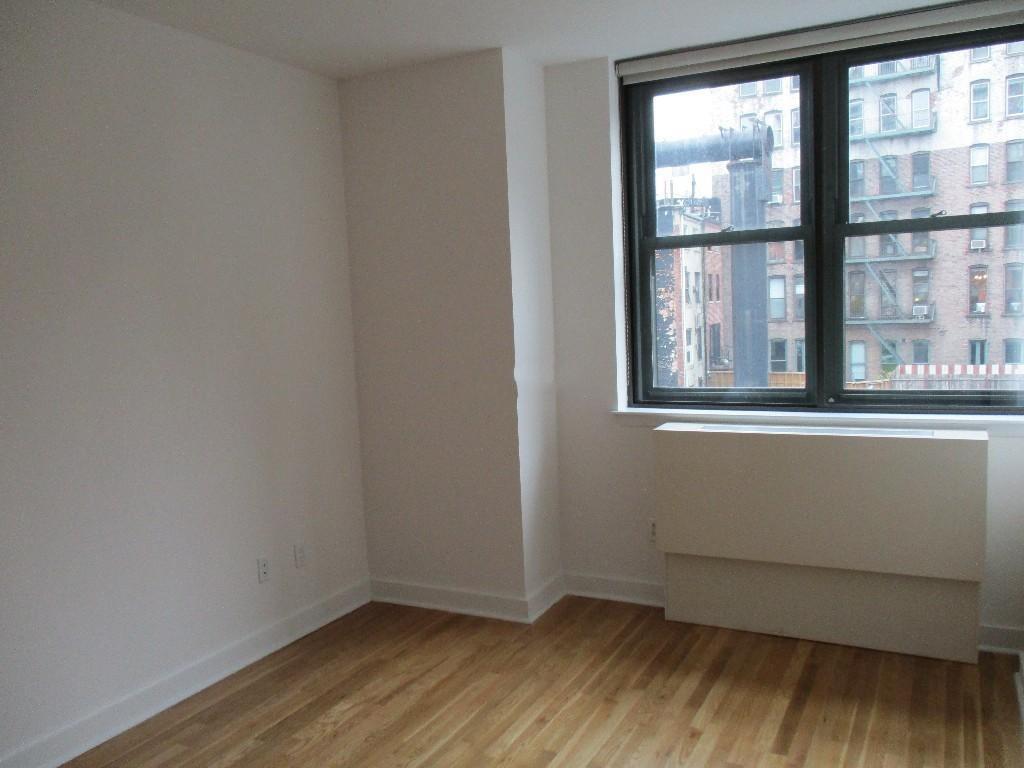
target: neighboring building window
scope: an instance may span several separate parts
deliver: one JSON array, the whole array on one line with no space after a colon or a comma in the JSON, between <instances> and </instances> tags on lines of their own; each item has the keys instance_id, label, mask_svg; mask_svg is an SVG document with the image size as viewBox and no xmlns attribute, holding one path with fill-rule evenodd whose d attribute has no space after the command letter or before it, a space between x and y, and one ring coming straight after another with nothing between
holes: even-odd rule
<instances>
[{"instance_id":1,"label":"neighboring building window","mask_svg":"<svg viewBox=\"0 0 1024 768\"><path fill-rule=\"evenodd\" d=\"M865 196L865 190L864 161L858 160L849 162L849 196L852 198L861 198Z\"/></svg>"},{"instance_id":2,"label":"neighboring building window","mask_svg":"<svg viewBox=\"0 0 1024 768\"><path fill-rule=\"evenodd\" d=\"M849 379L854 382L865 381L867 377L866 354L866 344L862 341L851 341L848 346L849 364Z\"/></svg>"},{"instance_id":3,"label":"neighboring building window","mask_svg":"<svg viewBox=\"0 0 1024 768\"><path fill-rule=\"evenodd\" d=\"M849 134L851 137L860 136L864 134L864 124L863 99L857 99L849 101Z\"/></svg>"},{"instance_id":4,"label":"neighboring building window","mask_svg":"<svg viewBox=\"0 0 1024 768\"><path fill-rule=\"evenodd\" d=\"M757 115L753 113L748 113L740 116L739 121L740 130L749 130L753 128L757 121Z\"/></svg>"},{"instance_id":5,"label":"neighboring building window","mask_svg":"<svg viewBox=\"0 0 1024 768\"><path fill-rule=\"evenodd\" d=\"M991 55L991 46L981 46L983 47L972 48L970 54L970 58L972 62L980 62L989 60Z\"/></svg>"},{"instance_id":6,"label":"neighboring building window","mask_svg":"<svg viewBox=\"0 0 1024 768\"><path fill-rule=\"evenodd\" d=\"M771 354L770 361L770 370L773 372L785 372L787 369L787 344L785 339L776 338L771 340L770 345Z\"/></svg>"},{"instance_id":7,"label":"neighboring building window","mask_svg":"<svg viewBox=\"0 0 1024 768\"><path fill-rule=\"evenodd\" d=\"M799 92L800 86L800 79L799 75L795 75L790 78L790 92Z\"/></svg>"},{"instance_id":8,"label":"neighboring building window","mask_svg":"<svg viewBox=\"0 0 1024 768\"><path fill-rule=\"evenodd\" d=\"M856 81L863 80L865 76L865 71L864 66L860 65L861 66L854 66L849 68L849 79L851 82Z\"/></svg>"},{"instance_id":9,"label":"neighboring building window","mask_svg":"<svg viewBox=\"0 0 1024 768\"><path fill-rule=\"evenodd\" d=\"M969 340L969 360L971 365L983 365L987 364L987 349L988 345L987 340Z\"/></svg>"},{"instance_id":10,"label":"neighboring building window","mask_svg":"<svg viewBox=\"0 0 1024 768\"><path fill-rule=\"evenodd\" d=\"M988 267L983 265L981 266L972 266L969 270L969 312L972 314L985 314L988 308L987 301L988 273Z\"/></svg>"},{"instance_id":11,"label":"neighboring building window","mask_svg":"<svg viewBox=\"0 0 1024 768\"><path fill-rule=\"evenodd\" d=\"M710 342L709 340L711 361L717 364L721 361L722 356L721 333L721 323L715 323L709 326L710 336Z\"/></svg>"},{"instance_id":12,"label":"neighboring building window","mask_svg":"<svg viewBox=\"0 0 1024 768\"><path fill-rule=\"evenodd\" d=\"M912 250L917 254L926 253L930 250L930 233L926 232L914 232L912 235ZM911 217L916 219L929 218L931 213L930 208L914 208L911 213Z\"/></svg>"},{"instance_id":13,"label":"neighboring building window","mask_svg":"<svg viewBox=\"0 0 1024 768\"><path fill-rule=\"evenodd\" d=\"M1004 362L1007 364L1020 364L1024 363L1024 340L1020 339L1006 339L1004 342Z\"/></svg>"},{"instance_id":14,"label":"neighboring building window","mask_svg":"<svg viewBox=\"0 0 1024 768\"><path fill-rule=\"evenodd\" d=\"M864 271L858 270L849 271L848 278L848 316L851 318L865 318L865 275Z\"/></svg>"},{"instance_id":15,"label":"neighboring building window","mask_svg":"<svg viewBox=\"0 0 1024 768\"><path fill-rule=\"evenodd\" d=\"M846 252L847 258L864 258L866 250L866 245L867 239L864 237L852 237L847 239L846 244ZM864 215L859 213L851 215L851 223L862 223L864 220Z\"/></svg>"},{"instance_id":16,"label":"neighboring building window","mask_svg":"<svg viewBox=\"0 0 1024 768\"><path fill-rule=\"evenodd\" d=\"M897 318L899 316L896 284L897 274L896 270L892 269L881 270L879 277L880 313L882 318L887 319Z\"/></svg>"},{"instance_id":17,"label":"neighboring building window","mask_svg":"<svg viewBox=\"0 0 1024 768\"><path fill-rule=\"evenodd\" d=\"M896 131L899 126L896 110L897 95L892 93L882 95L879 99L879 132L883 133Z\"/></svg>"},{"instance_id":18,"label":"neighboring building window","mask_svg":"<svg viewBox=\"0 0 1024 768\"><path fill-rule=\"evenodd\" d=\"M1005 279L1005 313L1014 315L1024 313L1024 264L1018 263L1006 264Z\"/></svg>"},{"instance_id":19,"label":"neighboring building window","mask_svg":"<svg viewBox=\"0 0 1024 768\"><path fill-rule=\"evenodd\" d=\"M899 236L894 234L883 234L879 236L879 245L880 255L887 257L893 257L901 255L901 249ZM892 221L898 218L898 211L884 211L879 214L879 219L883 221Z\"/></svg>"},{"instance_id":20,"label":"neighboring building window","mask_svg":"<svg viewBox=\"0 0 1024 768\"><path fill-rule=\"evenodd\" d=\"M782 115L781 111L776 110L765 113L764 120L765 124L773 131L773 148L776 150L781 149L783 145L783 138Z\"/></svg>"},{"instance_id":21,"label":"neighboring building window","mask_svg":"<svg viewBox=\"0 0 1024 768\"><path fill-rule=\"evenodd\" d=\"M804 259L804 242L801 238L794 242L794 260L801 263ZM800 219L798 218L793 221L793 226L800 226Z\"/></svg>"},{"instance_id":22,"label":"neighboring building window","mask_svg":"<svg viewBox=\"0 0 1024 768\"><path fill-rule=\"evenodd\" d=\"M971 121L983 121L989 119L989 81L983 80L971 83L970 90L970 117Z\"/></svg>"},{"instance_id":23,"label":"neighboring building window","mask_svg":"<svg viewBox=\"0 0 1024 768\"><path fill-rule=\"evenodd\" d=\"M784 320L786 316L785 276L771 276L769 279L769 312L768 316L770 320Z\"/></svg>"},{"instance_id":24,"label":"neighboring building window","mask_svg":"<svg viewBox=\"0 0 1024 768\"><path fill-rule=\"evenodd\" d=\"M1024 115L1024 75L1019 74L1007 78L1006 83L1006 111L1007 117L1019 116Z\"/></svg>"},{"instance_id":25,"label":"neighboring building window","mask_svg":"<svg viewBox=\"0 0 1024 768\"><path fill-rule=\"evenodd\" d=\"M900 192L900 186L898 176L898 158L895 156L882 156L879 161L879 193L883 195L890 194L894 194Z\"/></svg>"},{"instance_id":26,"label":"neighboring building window","mask_svg":"<svg viewBox=\"0 0 1024 768\"><path fill-rule=\"evenodd\" d=\"M764 81L763 90L764 95L775 95L781 93L782 89L782 78L772 78Z\"/></svg>"},{"instance_id":27,"label":"neighboring building window","mask_svg":"<svg viewBox=\"0 0 1024 768\"><path fill-rule=\"evenodd\" d=\"M913 364L928 364L930 361L930 346L928 340L915 340L913 343Z\"/></svg>"},{"instance_id":28,"label":"neighboring building window","mask_svg":"<svg viewBox=\"0 0 1024 768\"><path fill-rule=\"evenodd\" d=\"M970 153L970 183L975 184L984 184L989 182L989 145L980 144L971 146L969 151Z\"/></svg>"},{"instance_id":29,"label":"neighboring building window","mask_svg":"<svg viewBox=\"0 0 1024 768\"><path fill-rule=\"evenodd\" d=\"M916 317L926 317L930 311L930 274L928 269L916 269L912 271L913 315Z\"/></svg>"},{"instance_id":30,"label":"neighboring building window","mask_svg":"<svg viewBox=\"0 0 1024 768\"><path fill-rule=\"evenodd\" d=\"M795 357L795 370L798 372L805 372L806 365L805 354L805 341L803 338L795 339L794 345Z\"/></svg>"},{"instance_id":31,"label":"neighboring building window","mask_svg":"<svg viewBox=\"0 0 1024 768\"><path fill-rule=\"evenodd\" d=\"M889 374L897 367L899 360L897 346L895 341L886 339L881 342L880 347L880 361L883 374Z\"/></svg>"},{"instance_id":32,"label":"neighboring building window","mask_svg":"<svg viewBox=\"0 0 1024 768\"><path fill-rule=\"evenodd\" d=\"M805 295L804 278L801 274L794 276L794 314L796 320L804 320L805 304Z\"/></svg>"},{"instance_id":33,"label":"neighboring building window","mask_svg":"<svg viewBox=\"0 0 1024 768\"><path fill-rule=\"evenodd\" d=\"M800 142L801 125L800 120L800 112L799 108L791 109L791 141L794 146L799 146Z\"/></svg>"},{"instance_id":34,"label":"neighboring building window","mask_svg":"<svg viewBox=\"0 0 1024 768\"><path fill-rule=\"evenodd\" d=\"M756 82L743 82L738 87L738 92L740 97L751 97L756 95Z\"/></svg>"},{"instance_id":35,"label":"neighboring building window","mask_svg":"<svg viewBox=\"0 0 1024 768\"><path fill-rule=\"evenodd\" d=\"M1024 182L1024 140L1018 140L1007 142L1005 146L1006 156L1006 178L1007 182Z\"/></svg>"},{"instance_id":36,"label":"neighboring building window","mask_svg":"<svg viewBox=\"0 0 1024 768\"><path fill-rule=\"evenodd\" d=\"M988 227L972 227L969 232L969 250L983 250L988 248ZM976 203L970 205L969 212L973 215L980 215L988 213L990 207L985 203Z\"/></svg>"},{"instance_id":37,"label":"neighboring building window","mask_svg":"<svg viewBox=\"0 0 1024 768\"><path fill-rule=\"evenodd\" d=\"M801 171L800 166L797 166L792 169L792 183L793 195L792 202L795 204L801 202Z\"/></svg>"},{"instance_id":38,"label":"neighboring building window","mask_svg":"<svg viewBox=\"0 0 1024 768\"><path fill-rule=\"evenodd\" d=\"M1018 42L1007 43L1006 48L1006 55L1016 55L1024 53L1024 41L1016 41Z\"/></svg>"},{"instance_id":39,"label":"neighboring building window","mask_svg":"<svg viewBox=\"0 0 1024 768\"><path fill-rule=\"evenodd\" d=\"M928 129L931 125L930 91L927 89L915 90L911 95L911 104L912 126L915 129Z\"/></svg>"},{"instance_id":40,"label":"neighboring building window","mask_svg":"<svg viewBox=\"0 0 1024 768\"><path fill-rule=\"evenodd\" d=\"M877 68L878 75L882 76L887 75L895 74L897 70L897 62L894 60L890 61L886 61L878 63Z\"/></svg>"},{"instance_id":41,"label":"neighboring building window","mask_svg":"<svg viewBox=\"0 0 1024 768\"><path fill-rule=\"evenodd\" d=\"M783 204L783 194L784 172L782 169L773 169L771 173L771 204Z\"/></svg>"},{"instance_id":42,"label":"neighboring building window","mask_svg":"<svg viewBox=\"0 0 1024 768\"><path fill-rule=\"evenodd\" d=\"M912 156L912 180L913 188L916 192L931 189L930 160L930 153L926 151L914 153Z\"/></svg>"},{"instance_id":43,"label":"neighboring building window","mask_svg":"<svg viewBox=\"0 0 1024 768\"><path fill-rule=\"evenodd\" d=\"M1024 224L1015 224L1006 227L1006 248L1011 249L1024 249ZM1006 205L1007 212L1017 212L1024 211L1024 200L1009 200Z\"/></svg>"}]
</instances>

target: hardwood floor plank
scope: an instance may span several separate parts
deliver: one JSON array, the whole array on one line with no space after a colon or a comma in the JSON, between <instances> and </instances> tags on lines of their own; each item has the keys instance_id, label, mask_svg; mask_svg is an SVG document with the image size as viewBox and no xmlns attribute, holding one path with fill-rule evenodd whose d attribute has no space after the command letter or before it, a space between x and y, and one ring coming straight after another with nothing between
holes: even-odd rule
<instances>
[{"instance_id":1,"label":"hardwood floor plank","mask_svg":"<svg viewBox=\"0 0 1024 768\"><path fill-rule=\"evenodd\" d=\"M570 596L531 626L384 604L370 604L263 659L68 763L73 768L260 768L315 766L327 768L480 768L712 766L755 768L841 767L846 768L1024 768L1015 686L1016 657L984 654L976 666L665 621L659 609Z\"/></svg>"}]
</instances>

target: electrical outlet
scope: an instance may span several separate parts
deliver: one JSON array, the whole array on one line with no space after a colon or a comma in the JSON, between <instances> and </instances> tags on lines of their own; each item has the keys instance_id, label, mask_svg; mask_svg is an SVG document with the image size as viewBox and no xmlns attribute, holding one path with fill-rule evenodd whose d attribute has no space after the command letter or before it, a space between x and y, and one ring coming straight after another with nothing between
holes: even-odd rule
<instances>
[{"instance_id":1,"label":"electrical outlet","mask_svg":"<svg viewBox=\"0 0 1024 768\"><path fill-rule=\"evenodd\" d=\"M304 544L295 544L293 547L293 551L295 567L298 569L304 568L306 561L306 556Z\"/></svg>"},{"instance_id":2,"label":"electrical outlet","mask_svg":"<svg viewBox=\"0 0 1024 768\"><path fill-rule=\"evenodd\" d=\"M269 561L265 558L258 558L257 562L258 566L258 582L263 583L269 580Z\"/></svg>"},{"instance_id":3,"label":"electrical outlet","mask_svg":"<svg viewBox=\"0 0 1024 768\"><path fill-rule=\"evenodd\" d=\"M656 543L657 539L656 521L652 519L653 520L649 520L649 541L652 543Z\"/></svg>"}]
</instances>

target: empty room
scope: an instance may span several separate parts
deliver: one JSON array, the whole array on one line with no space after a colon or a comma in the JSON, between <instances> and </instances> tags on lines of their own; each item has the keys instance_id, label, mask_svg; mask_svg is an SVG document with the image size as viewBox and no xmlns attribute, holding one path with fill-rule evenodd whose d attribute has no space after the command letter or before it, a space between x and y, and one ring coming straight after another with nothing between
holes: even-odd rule
<instances>
[{"instance_id":1,"label":"empty room","mask_svg":"<svg viewBox=\"0 0 1024 768\"><path fill-rule=\"evenodd\" d=\"M0 768L387 768L422 767L1024 768L1024 0L819 2L530 0L0 0Z\"/></svg>"}]
</instances>

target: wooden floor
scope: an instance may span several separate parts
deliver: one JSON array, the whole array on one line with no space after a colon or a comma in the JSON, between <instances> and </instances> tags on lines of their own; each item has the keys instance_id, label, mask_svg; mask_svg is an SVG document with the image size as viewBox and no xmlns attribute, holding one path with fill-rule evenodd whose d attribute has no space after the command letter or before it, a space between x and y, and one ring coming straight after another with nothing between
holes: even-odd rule
<instances>
[{"instance_id":1,"label":"wooden floor","mask_svg":"<svg viewBox=\"0 0 1024 768\"><path fill-rule=\"evenodd\" d=\"M482 766L910 766L1023 766L1012 656L983 654L977 666L668 622L659 609L573 597L561 601L532 627L387 604L370 604L262 660L69 763L75 767L122 766L205 768L284 766L435 766L475 768Z\"/></svg>"}]
</instances>

